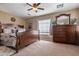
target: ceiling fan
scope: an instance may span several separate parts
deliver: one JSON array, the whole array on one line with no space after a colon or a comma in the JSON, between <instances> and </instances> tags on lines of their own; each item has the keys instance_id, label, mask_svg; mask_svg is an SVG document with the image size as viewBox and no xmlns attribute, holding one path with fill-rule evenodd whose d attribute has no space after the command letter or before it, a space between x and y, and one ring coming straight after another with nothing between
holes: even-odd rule
<instances>
[{"instance_id":1,"label":"ceiling fan","mask_svg":"<svg viewBox=\"0 0 79 59\"><path fill-rule=\"evenodd\" d=\"M44 10L44 8L39 8L40 3L32 3L34 4L25 3L30 6L31 6L30 10L29 8L28 11L33 10L37 13L38 11L36 10Z\"/></svg>"}]
</instances>

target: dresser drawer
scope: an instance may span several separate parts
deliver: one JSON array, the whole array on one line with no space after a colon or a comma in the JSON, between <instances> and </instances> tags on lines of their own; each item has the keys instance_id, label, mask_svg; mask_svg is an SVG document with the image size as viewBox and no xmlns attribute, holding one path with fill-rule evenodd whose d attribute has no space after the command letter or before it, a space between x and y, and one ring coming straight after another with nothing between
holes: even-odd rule
<instances>
[{"instance_id":1,"label":"dresser drawer","mask_svg":"<svg viewBox=\"0 0 79 59\"><path fill-rule=\"evenodd\" d=\"M66 36L64 35L53 35L53 37L62 38L66 38Z\"/></svg>"},{"instance_id":2,"label":"dresser drawer","mask_svg":"<svg viewBox=\"0 0 79 59\"><path fill-rule=\"evenodd\" d=\"M65 43L66 42L66 38L63 37L63 38L54 37L53 40L55 42L60 42Z\"/></svg>"}]
</instances>

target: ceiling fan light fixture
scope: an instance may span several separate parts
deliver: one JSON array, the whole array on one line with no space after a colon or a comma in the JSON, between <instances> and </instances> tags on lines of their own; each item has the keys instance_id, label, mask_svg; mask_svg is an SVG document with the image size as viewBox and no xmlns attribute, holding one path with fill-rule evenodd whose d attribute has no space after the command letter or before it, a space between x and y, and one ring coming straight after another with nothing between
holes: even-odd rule
<instances>
[{"instance_id":1,"label":"ceiling fan light fixture","mask_svg":"<svg viewBox=\"0 0 79 59\"><path fill-rule=\"evenodd\" d=\"M37 14L38 10L44 10L44 8L39 8L40 3L35 3L31 4L27 3L27 5L31 6L30 10L29 8L28 11L32 10L36 12Z\"/></svg>"},{"instance_id":2,"label":"ceiling fan light fixture","mask_svg":"<svg viewBox=\"0 0 79 59\"><path fill-rule=\"evenodd\" d=\"M36 11L38 9L34 7L33 6L33 10Z\"/></svg>"}]
</instances>

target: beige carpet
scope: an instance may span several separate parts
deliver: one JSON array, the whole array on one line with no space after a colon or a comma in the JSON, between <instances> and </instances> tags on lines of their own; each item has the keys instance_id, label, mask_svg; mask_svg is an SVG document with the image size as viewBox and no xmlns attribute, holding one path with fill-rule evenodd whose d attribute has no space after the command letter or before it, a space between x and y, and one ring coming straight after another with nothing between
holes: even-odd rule
<instances>
[{"instance_id":1,"label":"beige carpet","mask_svg":"<svg viewBox=\"0 0 79 59\"><path fill-rule=\"evenodd\" d=\"M40 35L40 40L43 40L52 42L53 40L51 35L47 35L44 34Z\"/></svg>"},{"instance_id":2,"label":"beige carpet","mask_svg":"<svg viewBox=\"0 0 79 59\"><path fill-rule=\"evenodd\" d=\"M0 56L8 56L13 55L16 51L5 46L0 46Z\"/></svg>"},{"instance_id":3,"label":"beige carpet","mask_svg":"<svg viewBox=\"0 0 79 59\"><path fill-rule=\"evenodd\" d=\"M15 56L79 56L79 46L72 45L64 44L56 43L48 41L41 40L39 41L38 41L20 50L19 51L16 55L15 53Z\"/></svg>"}]
</instances>

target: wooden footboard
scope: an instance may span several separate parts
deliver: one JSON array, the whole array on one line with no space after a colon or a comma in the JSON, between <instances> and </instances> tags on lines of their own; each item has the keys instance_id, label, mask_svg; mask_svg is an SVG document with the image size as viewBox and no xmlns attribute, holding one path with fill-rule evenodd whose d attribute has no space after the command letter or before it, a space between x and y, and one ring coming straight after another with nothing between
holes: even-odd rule
<instances>
[{"instance_id":1,"label":"wooden footboard","mask_svg":"<svg viewBox=\"0 0 79 59\"><path fill-rule=\"evenodd\" d=\"M25 47L25 46L30 44L38 40L38 34L34 34L30 31L27 32L26 30L25 32L17 33L17 36L16 47L17 50L22 48Z\"/></svg>"}]
</instances>

